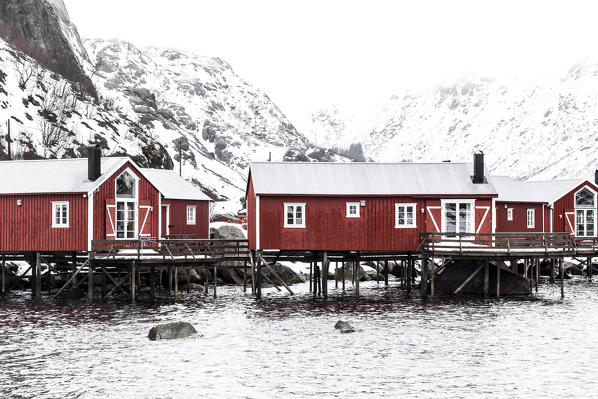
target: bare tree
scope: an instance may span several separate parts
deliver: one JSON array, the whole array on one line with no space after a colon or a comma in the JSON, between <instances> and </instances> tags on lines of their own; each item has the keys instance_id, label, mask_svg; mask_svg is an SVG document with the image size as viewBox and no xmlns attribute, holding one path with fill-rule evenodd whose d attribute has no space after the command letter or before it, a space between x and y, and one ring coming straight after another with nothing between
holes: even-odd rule
<instances>
[{"instance_id":1,"label":"bare tree","mask_svg":"<svg viewBox=\"0 0 598 399\"><path fill-rule=\"evenodd\" d=\"M23 57L17 57L16 69L18 80L18 85L22 90L26 90L29 82L32 77L37 76L38 67L36 63L30 62Z\"/></svg>"},{"instance_id":2,"label":"bare tree","mask_svg":"<svg viewBox=\"0 0 598 399\"><path fill-rule=\"evenodd\" d=\"M48 152L56 155L66 146L70 132L65 127L66 112L73 110L77 100L73 100L74 94L71 92L69 84L63 81L53 85L47 92L41 107L39 125L42 138L41 142L44 149L44 156L48 157Z\"/></svg>"}]
</instances>

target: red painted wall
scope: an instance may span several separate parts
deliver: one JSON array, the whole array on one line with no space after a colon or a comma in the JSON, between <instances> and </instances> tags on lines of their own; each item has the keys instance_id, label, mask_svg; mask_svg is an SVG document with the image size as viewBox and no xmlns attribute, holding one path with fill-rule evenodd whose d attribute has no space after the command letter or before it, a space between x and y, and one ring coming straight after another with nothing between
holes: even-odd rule
<instances>
[{"instance_id":1,"label":"red painted wall","mask_svg":"<svg viewBox=\"0 0 598 399\"><path fill-rule=\"evenodd\" d=\"M247 198L247 202L248 224L247 229L249 244L250 248L255 249L256 247L256 199L252 182L251 174L249 177Z\"/></svg>"},{"instance_id":2,"label":"red painted wall","mask_svg":"<svg viewBox=\"0 0 598 399\"><path fill-rule=\"evenodd\" d=\"M572 232L566 219L569 216L574 229L575 227L575 217L570 213L574 213L575 203L574 196L577 191L586 186L587 186L598 193L598 186L586 181L567 193L554 203L553 208L554 209L553 214L554 232Z\"/></svg>"},{"instance_id":3,"label":"red painted wall","mask_svg":"<svg viewBox=\"0 0 598 399\"><path fill-rule=\"evenodd\" d=\"M261 195L260 200L260 249L292 250L385 251L411 251L417 249L420 243L420 232L436 232L432 218L436 218L437 225L441 229L440 209L430 209L427 207L440 207L441 203L440 199L429 199L404 196L380 197L328 197L324 196L312 197L297 196L291 197ZM306 221L306 228L284 228L284 202L295 202L306 203L305 217ZM417 203L416 218L417 228L395 228L395 203ZM477 209L478 205L488 207L488 213L479 232L491 232L492 226L491 198L476 200L476 229L487 209ZM256 213L251 180L248 191L249 234L250 248L256 249L255 218ZM360 218L346 218L346 202L357 202L366 200L366 206L360 208Z\"/></svg>"},{"instance_id":4,"label":"red painted wall","mask_svg":"<svg viewBox=\"0 0 598 399\"><path fill-rule=\"evenodd\" d=\"M209 239L209 201L176 200L164 199L161 203L170 205L169 210L170 214L169 227L170 227L169 234L173 235L177 234L194 235L195 238L200 239ZM186 214L186 209L187 205L196 205L196 225L187 225ZM167 223L164 219L162 222Z\"/></svg>"},{"instance_id":5,"label":"red painted wall","mask_svg":"<svg viewBox=\"0 0 598 399\"><path fill-rule=\"evenodd\" d=\"M549 215L545 214L545 219L544 220L545 226L543 230L543 212L545 209L545 205L537 203L514 203L502 202L496 201L496 233L507 232L550 232L550 222ZM527 228L527 209L535 209L535 228ZM508 222L507 218L507 208L513 208L513 220Z\"/></svg>"},{"instance_id":6,"label":"red painted wall","mask_svg":"<svg viewBox=\"0 0 598 399\"><path fill-rule=\"evenodd\" d=\"M115 199L115 180L125 169L130 168L133 173L139 178L139 202L145 202L154 208L149 217L151 220L151 238L158 238L159 222L159 193L155 187L137 171L131 163L127 162L100 186L93 196L93 210L94 216L93 235L93 239L98 240L106 240L106 199Z\"/></svg>"},{"instance_id":7,"label":"red painted wall","mask_svg":"<svg viewBox=\"0 0 598 399\"><path fill-rule=\"evenodd\" d=\"M13 252L38 251L79 251L87 249L87 199L82 194L12 195L0 196L0 251ZM52 228L52 201L69 201L69 228ZM22 200L22 206L17 206L17 200Z\"/></svg>"}]
</instances>

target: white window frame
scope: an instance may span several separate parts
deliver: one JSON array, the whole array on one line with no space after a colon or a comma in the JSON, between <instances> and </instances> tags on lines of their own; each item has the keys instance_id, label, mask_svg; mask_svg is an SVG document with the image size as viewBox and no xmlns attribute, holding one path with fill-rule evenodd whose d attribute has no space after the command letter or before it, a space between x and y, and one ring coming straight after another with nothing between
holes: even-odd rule
<instances>
[{"instance_id":1,"label":"white window frame","mask_svg":"<svg viewBox=\"0 0 598 399\"><path fill-rule=\"evenodd\" d=\"M446 204L450 204L454 203L457 204L457 211L460 204L470 204L471 214L471 225L472 231L464 233L467 234L467 233L476 234L476 222L475 213L476 215L475 199L441 199L441 228L442 232L447 232L446 223L446 216L445 218L446 210ZM458 231L454 233L458 233Z\"/></svg>"},{"instance_id":2,"label":"white window frame","mask_svg":"<svg viewBox=\"0 0 598 399\"><path fill-rule=\"evenodd\" d=\"M292 203L284 203L283 212L284 224L284 228L306 228L306 203ZM293 218L294 222L296 218L296 208L301 206L302 210L302 224L294 224L296 223L290 224L288 223L287 214L287 208L290 206L295 207L293 213L294 217Z\"/></svg>"},{"instance_id":3,"label":"white window frame","mask_svg":"<svg viewBox=\"0 0 598 399\"><path fill-rule=\"evenodd\" d=\"M395 203L395 228L417 228L417 203ZM412 207L413 216L413 220L411 224L403 223L405 224L399 224L399 208L404 207L405 208ZM406 214L406 209L405 212Z\"/></svg>"},{"instance_id":4,"label":"white window frame","mask_svg":"<svg viewBox=\"0 0 598 399\"><path fill-rule=\"evenodd\" d=\"M131 170L132 169L128 167L120 173L114 180L115 215L114 228L115 240L130 240L139 238L139 184L140 180L139 176ZM125 217L125 237L118 237L118 206L119 202L124 203L124 212L127 213L127 206L129 203L133 203L135 221L133 234L134 238L127 237L128 230L126 228L128 221L128 216ZM132 176L135 182L135 185L133 189L134 194L134 198L119 197L117 193L118 189L116 182L125 172Z\"/></svg>"},{"instance_id":5,"label":"white window frame","mask_svg":"<svg viewBox=\"0 0 598 399\"><path fill-rule=\"evenodd\" d=\"M598 200L598 196L595 190L590 187L586 185L582 187L574 193L573 202L574 200L574 213L573 217L575 236L578 237L596 237L598 233L597 231L596 220L597 213L596 211ZM585 189L586 189L593 193L593 206L578 206L576 198L578 193ZM587 214L590 210L594 216L594 235L587 235ZM578 227L577 218L578 211L582 211L584 215L584 235L579 235L578 231Z\"/></svg>"},{"instance_id":6,"label":"white window frame","mask_svg":"<svg viewBox=\"0 0 598 399\"><path fill-rule=\"evenodd\" d=\"M532 229L535 228L535 209L531 208L528 208L526 212L526 216L527 226L528 229Z\"/></svg>"},{"instance_id":7,"label":"white window frame","mask_svg":"<svg viewBox=\"0 0 598 399\"><path fill-rule=\"evenodd\" d=\"M359 202L347 202L346 205L346 218L360 218L360 213L361 203ZM356 209L356 213L351 215L350 210L350 209L353 205Z\"/></svg>"},{"instance_id":8,"label":"white window frame","mask_svg":"<svg viewBox=\"0 0 598 399\"><path fill-rule=\"evenodd\" d=\"M513 221L513 208L507 208L507 221Z\"/></svg>"},{"instance_id":9,"label":"white window frame","mask_svg":"<svg viewBox=\"0 0 598 399\"><path fill-rule=\"evenodd\" d=\"M52 204L52 228L69 228L70 224L70 203L67 201L53 201ZM59 223L56 223L56 213L57 207L60 207L61 211L60 219ZM66 224L63 224L62 221L63 216L62 213L62 209L66 204Z\"/></svg>"},{"instance_id":10,"label":"white window frame","mask_svg":"<svg viewBox=\"0 0 598 399\"><path fill-rule=\"evenodd\" d=\"M196 205L187 205L186 208L186 224L189 225L196 225L197 218L196 215L197 212ZM192 218L189 217L192 216Z\"/></svg>"}]
</instances>

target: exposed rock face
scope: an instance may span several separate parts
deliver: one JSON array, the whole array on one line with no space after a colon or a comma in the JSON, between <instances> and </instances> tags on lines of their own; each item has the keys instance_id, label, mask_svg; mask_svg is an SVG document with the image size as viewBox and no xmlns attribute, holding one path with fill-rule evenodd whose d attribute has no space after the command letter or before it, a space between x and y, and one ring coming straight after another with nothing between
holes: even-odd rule
<instances>
[{"instance_id":1,"label":"exposed rock face","mask_svg":"<svg viewBox=\"0 0 598 399\"><path fill-rule=\"evenodd\" d=\"M173 323L158 325L150 329L148 336L150 340L168 339L172 339L185 338L197 334L196 330L190 323L184 322L177 322Z\"/></svg>"},{"instance_id":2,"label":"exposed rock face","mask_svg":"<svg viewBox=\"0 0 598 399\"><path fill-rule=\"evenodd\" d=\"M76 28L71 22L62 0L0 0L0 36L18 49L37 60L43 66L54 72L59 74L74 82L79 83L82 89L87 93L97 98L96 91L85 70L84 63L89 67L89 59Z\"/></svg>"},{"instance_id":3,"label":"exposed rock face","mask_svg":"<svg viewBox=\"0 0 598 399\"><path fill-rule=\"evenodd\" d=\"M276 264L270 266L283 281L288 285L307 282L306 281L305 277L297 273L290 268L286 266L279 263L274 263ZM274 282L278 284L278 280L273 274L267 267L263 267L262 272Z\"/></svg>"},{"instance_id":4,"label":"exposed rock face","mask_svg":"<svg viewBox=\"0 0 598 399\"><path fill-rule=\"evenodd\" d=\"M342 321L338 321L335 325L335 329L339 329L341 333L351 333L356 331L353 326L352 327L349 323Z\"/></svg>"}]
</instances>

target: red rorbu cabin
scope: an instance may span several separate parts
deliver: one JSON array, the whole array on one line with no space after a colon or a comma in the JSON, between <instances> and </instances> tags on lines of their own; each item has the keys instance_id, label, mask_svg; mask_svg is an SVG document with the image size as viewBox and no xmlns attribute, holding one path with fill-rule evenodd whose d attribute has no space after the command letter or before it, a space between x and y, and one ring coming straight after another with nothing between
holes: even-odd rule
<instances>
[{"instance_id":1,"label":"red rorbu cabin","mask_svg":"<svg viewBox=\"0 0 598 399\"><path fill-rule=\"evenodd\" d=\"M517 181L509 177L499 176L493 176L492 180L497 190L499 196L495 202L496 218L496 232L539 232L570 233L578 237L596 237L597 233L596 228L597 196L598 188L595 184L583 179L575 179L544 181Z\"/></svg>"},{"instance_id":2,"label":"red rorbu cabin","mask_svg":"<svg viewBox=\"0 0 598 399\"><path fill-rule=\"evenodd\" d=\"M392 164L370 163L253 163L250 168L247 190L249 246L253 250L387 251L415 251L420 244L420 232L457 232L492 233L492 203L497 194L491 182L486 179L482 153L475 155L474 164L456 163L396 163Z\"/></svg>"},{"instance_id":3,"label":"red rorbu cabin","mask_svg":"<svg viewBox=\"0 0 598 399\"><path fill-rule=\"evenodd\" d=\"M140 169L133 161L125 157L102 158L99 148L90 148L88 159L37 160L31 161L0 161L0 252L66 252L91 250L91 240L116 240L160 237L162 221L160 211L162 202L169 193L160 191L161 181L144 169ZM209 222L207 216L197 212L196 221L199 236ZM205 198L199 195L191 199L205 202ZM179 178L174 172L168 171L173 177ZM184 201L190 201L190 197L185 197Z\"/></svg>"}]
</instances>

